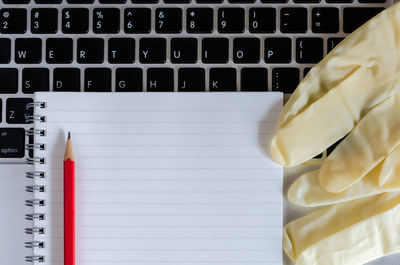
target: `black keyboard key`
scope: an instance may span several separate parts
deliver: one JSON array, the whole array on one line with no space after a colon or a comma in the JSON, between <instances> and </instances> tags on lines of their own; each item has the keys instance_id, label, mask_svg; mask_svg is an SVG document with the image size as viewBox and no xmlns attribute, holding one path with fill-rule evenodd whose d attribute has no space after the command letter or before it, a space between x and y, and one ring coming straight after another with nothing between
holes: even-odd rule
<instances>
[{"instance_id":1,"label":"black keyboard key","mask_svg":"<svg viewBox=\"0 0 400 265\"><path fill-rule=\"evenodd\" d=\"M7 34L22 34L26 32L27 28L27 13L26 9L16 8L12 9L4 8L5 9L0 9L0 33Z\"/></svg>"},{"instance_id":2,"label":"black keyboard key","mask_svg":"<svg viewBox=\"0 0 400 265\"><path fill-rule=\"evenodd\" d=\"M100 38L82 38L77 40L77 62L81 64L91 64L102 63L104 60L104 40Z\"/></svg>"},{"instance_id":3,"label":"black keyboard key","mask_svg":"<svg viewBox=\"0 0 400 265\"><path fill-rule=\"evenodd\" d=\"M298 38L296 41L296 61L299 63L318 63L323 57L323 39L321 38Z\"/></svg>"},{"instance_id":4,"label":"black keyboard key","mask_svg":"<svg viewBox=\"0 0 400 265\"><path fill-rule=\"evenodd\" d=\"M191 2L191 0L164 0L164 3L169 4L187 4Z\"/></svg>"},{"instance_id":5,"label":"black keyboard key","mask_svg":"<svg viewBox=\"0 0 400 265\"><path fill-rule=\"evenodd\" d=\"M79 92L80 90L80 69L78 68L55 68L53 74L53 91L68 92Z\"/></svg>"},{"instance_id":6,"label":"black keyboard key","mask_svg":"<svg viewBox=\"0 0 400 265\"><path fill-rule=\"evenodd\" d=\"M19 38L15 40L15 61L16 63L25 64L36 64L41 62L42 58L42 40L38 38Z\"/></svg>"},{"instance_id":7,"label":"black keyboard key","mask_svg":"<svg viewBox=\"0 0 400 265\"><path fill-rule=\"evenodd\" d=\"M385 8L366 7L364 8L344 8L343 13L343 31L346 33L351 33L370 19L382 11Z\"/></svg>"},{"instance_id":8,"label":"black keyboard key","mask_svg":"<svg viewBox=\"0 0 400 265\"><path fill-rule=\"evenodd\" d=\"M0 94L14 94L18 92L18 70L15 68L0 68L0 81L1 79L0 86Z\"/></svg>"},{"instance_id":9,"label":"black keyboard key","mask_svg":"<svg viewBox=\"0 0 400 265\"><path fill-rule=\"evenodd\" d=\"M265 57L264 59L266 63L290 63L291 61L292 55L292 42L290 38L266 38L265 41Z\"/></svg>"},{"instance_id":10,"label":"black keyboard key","mask_svg":"<svg viewBox=\"0 0 400 265\"><path fill-rule=\"evenodd\" d=\"M156 17L155 25L155 29L157 33L180 33L182 30L182 10L179 8L157 8L155 13Z\"/></svg>"},{"instance_id":11,"label":"black keyboard key","mask_svg":"<svg viewBox=\"0 0 400 265\"><path fill-rule=\"evenodd\" d=\"M151 9L147 8L129 8L124 10L124 27L125 33L149 33L151 29Z\"/></svg>"},{"instance_id":12,"label":"black keyboard key","mask_svg":"<svg viewBox=\"0 0 400 265\"><path fill-rule=\"evenodd\" d=\"M171 68L149 68L147 71L147 91L154 92L170 92L174 91L174 76L173 69Z\"/></svg>"},{"instance_id":13,"label":"black keyboard key","mask_svg":"<svg viewBox=\"0 0 400 265\"><path fill-rule=\"evenodd\" d=\"M233 61L236 63L258 63L260 60L260 40L257 38L235 38L233 41Z\"/></svg>"},{"instance_id":14,"label":"black keyboard key","mask_svg":"<svg viewBox=\"0 0 400 265\"><path fill-rule=\"evenodd\" d=\"M72 4L89 4L94 3L94 0L67 0L67 3Z\"/></svg>"},{"instance_id":15,"label":"black keyboard key","mask_svg":"<svg viewBox=\"0 0 400 265\"><path fill-rule=\"evenodd\" d=\"M387 1L385 0L359 0L360 3L384 3Z\"/></svg>"},{"instance_id":16,"label":"black keyboard key","mask_svg":"<svg viewBox=\"0 0 400 265\"><path fill-rule=\"evenodd\" d=\"M35 0L35 3L40 4L58 4L62 2L62 0Z\"/></svg>"},{"instance_id":17,"label":"black keyboard key","mask_svg":"<svg viewBox=\"0 0 400 265\"><path fill-rule=\"evenodd\" d=\"M127 2L127 0L100 0L98 1L102 4L123 4Z\"/></svg>"},{"instance_id":18,"label":"black keyboard key","mask_svg":"<svg viewBox=\"0 0 400 265\"><path fill-rule=\"evenodd\" d=\"M268 70L265 68L245 68L241 69L241 91L268 91Z\"/></svg>"},{"instance_id":19,"label":"black keyboard key","mask_svg":"<svg viewBox=\"0 0 400 265\"><path fill-rule=\"evenodd\" d=\"M197 39L195 38L174 38L172 39L171 40L171 53L170 57L172 63L196 63L197 61L198 48L197 45Z\"/></svg>"},{"instance_id":20,"label":"black keyboard key","mask_svg":"<svg viewBox=\"0 0 400 265\"><path fill-rule=\"evenodd\" d=\"M25 153L25 130L22 128L0 128L0 157L3 158L20 158L24 157Z\"/></svg>"},{"instance_id":21,"label":"black keyboard key","mask_svg":"<svg viewBox=\"0 0 400 265\"><path fill-rule=\"evenodd\" d=\"M28 94L33 94L34 92L43 91L49 91L49 69L45 68L24 68L22 74L22 89L23 93Z\"/></svg>"},{"instance_id":22,"label":"black keyboard key","mask_svg":"<svg viewBox=\"0 0 400 265\"><path fill-rule=\"evenodd\" d=\"M3 0L4 4L26 4L30 2L30 0Z\"/></svg>"},{"instance_id":23,"label":"black keyboard key","mask_svg":"<svg viewBox=\"0 0 400 265\"><path fill-rule=\"evenodd\" d=\"M338 45L344 38L336 37L338 38L328 38L327 43L327 49L328 53Z\"/></svg>"},{"instance_id":24,"label":"black keyboard key","mask_svg":"<svg viewBox=\"0 0 400 265\"><path fill-rule=\"evenodd\" d=\"M2 121L2 107L3 109L2 104L2 100L0 97L0 124Z\"/></svg>"},{"instance_id":25,"label":"black keyboard key","mask_svg":"<svg viewBox=\"0 0 400 265\"><path fill-rule=\"evenodd\" d=\"M72 63L73 57L73 40L68 38L50 38L46 40L46 62L50 64L67 64Z\"/></svg>"},{"instance_id":26,"label":"black keyboard key","mask_svg":"<svg viewBox=\"0 0 400 265\"><path fill-rule=\"evenodd\" d=\"M85 71L85 81L84 88L85 92L111 92L111 70L107 68L86 68Z\"/></svg>"},{"instance_id":27,"label":"black keyboard key","mask_svg":"<svg viewBox=\"0 0 400 265\"><path fill-rule=\"evenodd\" d=\"M337 8L313 8L312 11L312 31L315 33L335 33L339 32L339 9Z\"/></svg>"},{"instance_id":28,"label":"black keyboard key","mask_svg":"<svg viewBox=\"0 0 400 265\"><path fill-rule=\"evenodd\" d=\"M54 8L36 8L31 10L31 32L35 34L53 34L57 32L58 26L58 10Z\"/></svg>"},{"instance_id":29,"label":"black keyboard key","mask_svg":"<svg viewBox=\"0 0 400 265\"><path fill-rule=\"evenodd\" d=\"M321 2L321 0L294 0L294 3L300 3L298 4L305 3L316 3L316 4Z\"/></svg>"},{"instance_id":30,"label":"black keyboard key","mask_svg":"<svg viewBox=\"0 0 400 265\"><path fill-rule=\"evenodd\" d=\"M141 63L165 63L166 59L166 39L162 38L142 38L141 40L140 38L139 49L139 59Z\"/></svg>"},{"instance_id":31,"label":"black keyboard key","mask_svg":"<svg viewBox=\"0 0 400 265\"><path fill-rule=\"evenodd\" d=\"M352 0L326 0L327 3L351 3L354 1Z\"/></svg>"},{"instance_id":32,"label":"black keyboard key","mask_svg":"<svg viewBox=\"0 0 400 265\"><path fill-rule=\"evenodd\" d=\"M120 10L117 8L97 8L93 10L93 32L97 34L114 33L118 33L120 29Z\"/></svg>"},{"instance_id":33,"label":"black keyboard key","mask_svg":"<svg viewBox=\"0 0 400 265\"><path fill-rule=\"evenodd\" d=\"M223 0L196 0L197 3L202 4L218 4L223 2Z\"/></svg>"},{"instance_id":34,"label":"black keyboard key","mask_svg":"<svg viewBox=\"0 0 400 265\"><path fill-rule=\"evenodd\" d=\"M272 90L275 91L280 91L284 93L291 94L295 89L299 83L299 69L297 68L274 68L272 71Z\"/></svg>"},{"instance_id":35,"label":"black keyboard key","mask_svg":"<svg viewBox=\"0 0 400 265\"><path fill-rule=\"evenodd\" d=\"M305 33L307 30L307 9L305 8L282 8L281 11L281 32L284 33Z\"/></svg>"},{"instance_id":36,"label":"black keyboard key","mask_svg":"<svg viewBox=\"0 0 400 265\"><path fill-rule=\"evenodd\" d=\"M202 41L202 59L203 63L227 63L229 58L229 40L226 38L204 38Z\"/></svg>"},{"instance_id":37,"label":"black keyboard key","mask_svg":"<svg viewBox=\"0 0 400 265\"><path fill-rule=\"evenodd\" d=\"M213 31L213 21L214 23L213 14L213 9L211 8L189 8L187 9L186 20L186 29L188 33L212 33Z\"/></svg>"},{"instance_id":38,"label":"black keyboard key","mask_svg":"<svg viewBox=\"0 0 400 265\"><path fill-rule=\"evenodd\" d=\"M137 4L155 4L159 2L159 0L131 0L132 3Z\"/></svg>"},{"instance_id":39,"label":"black keyboard key","mask_svg":"<svg viewBox=\"0 0 400 265\"><path fill-rule=\"evenodd\" d=\"M212 68L210 69L209 78L209 91L235 91L237 90L236 85L236 69L232 68Z\"/></svg>"},{"instance_id":40,"label":"black keyboard key","mask_svg":"<svg viewBox=\"0 0 400 265\"><path fill-rule=\"evenodd\" d=\"M249 31L252 33L274 33L276 30L276 9L274 8L251 8L249 11Z\"/></svg>"},{"instance_id":41,"label":"black keyboard key","mask_svg":"<svg viewBox=\"0 0 400 265\"><path fill-rule=\"evenodd\" d=\"M108 59L110 63L133 63L135 60L135 39L131 38L110 38L108 42Z\"/></svg>"},{"instance_id":42,"label":"black keyboard key","mask_svg":"<svg viewBox=\"0 0 400 265\"><path fill-rule=\"evenodd\" d=\"M68 9L63 9L62 14L62 32L68 34L83 34L88 33L89 29L89 10L85 8L66 8Z\"/></svg>"},{"instance_id":43,"label":"black keyboard key","mask_svg":"<svg viewBox=\"0 0 400 265\"><path fill-rule=\"evenodd\" d=\"M33 109L31 108L27 109L27 104L31 103L34 101L30 98L8 98L6 104L6 122L10 124L27 124L27 117L25 116L32 115L33 111Z\"/></svg>"},{"instance_id":44,"label":"black keyboard key","mask_svg":"<svg viewBox=\"0 0 400 265\"><path fill-rule=\"evenodd\" d=\"M10 62L11 58L11 40L7 38L0 38L0 64L6 64Z\"/></svg>"},{"instance_id":45,"label":"black keyboard key","mask_svg":"<svg viewBox=\"0 0 400 265\"><path fill-rule=\"evenodd\" d=\"M244 31L245 22L244 19L245 15L244 13L244 9L240 8L220 8L218 11L218 32L223 33L243 33Z\"/></svg>"},{"instance_id":46,"label":"black keyboard key","mask_svg":"<svg viewBox=\"0 0 400 265\"><path fill-rule=\"evenodd\" d=\"M180 68L178 71L178 91L184 92L188 92L205 91L205 70L202 68Z\"/></svg>"},{"instance_id":47,"label":"black keyboard key","mask_svg":"<svg viewBox=\"0 0 400 265\"><path fill-rule=\"evenodd\" d=\"M116 77L115 82L116 92L142 92L143 90L143 72L141 68L120 68L116 70Z\"/></svg>"},{"instance_id":48,"label":"black keyboard key","mask_svg":"<svg viewBox=\"0 0 400 265\"><path fill-rule=\"evenodd\" d=\"M269 4L276 3L286 3L289 1L287 0L261 0L261 3Z\"/></svg>"}]
</instances>

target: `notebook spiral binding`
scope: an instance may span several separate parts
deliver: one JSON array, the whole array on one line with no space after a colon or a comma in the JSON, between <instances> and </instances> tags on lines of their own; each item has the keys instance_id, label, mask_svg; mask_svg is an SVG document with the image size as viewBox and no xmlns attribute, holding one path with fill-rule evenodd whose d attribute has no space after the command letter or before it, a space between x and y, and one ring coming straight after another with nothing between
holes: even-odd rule
<instances>
[{"instance_id":1,"label":"notebook spiral binding","mask_svg":"<svg viewBox=\"0 0 400 265\"><path fill-rule=\"evenodd\" d=\"M25 201L25 205L34 208L33 213L25 214L25 219L35 222L36 221L40 221L45 219L45 213L35 211L40 207L44 207L46 203L44 199L30 199ZM39 235L45 234L45 227L35 226L25 228L25 233L32 235L38 234ZM26 131L26 136L36 138L46 136L46 130L30 129ZM32 193L40 193L45 192L45 185L27 185L25 188L26 191ZM31 179L41 179L45 178L45 171L28 171L25 176ZM27 122L46 122L46 116L37 115L31 114L33 115L26 115L25 118ZM45 248L45 242L34 240L33 241L25 242L25 247L34 249L39 248ZM29 151L36 150L45 150L46 148L44 144L40 143L30 143L25 145L25 149ZM34 255L30 256L26 256L24 261L33 263L36 262L44 262L46 258L42 255ZM31 157L26 159L26 163L34 165L35 164L45 164L45 157ZM40 108L45 109L47 105L43 102L35 102L27 104L26 109ZM34 198L36 196L30 196Z\"/></svg>"}]
</instances>

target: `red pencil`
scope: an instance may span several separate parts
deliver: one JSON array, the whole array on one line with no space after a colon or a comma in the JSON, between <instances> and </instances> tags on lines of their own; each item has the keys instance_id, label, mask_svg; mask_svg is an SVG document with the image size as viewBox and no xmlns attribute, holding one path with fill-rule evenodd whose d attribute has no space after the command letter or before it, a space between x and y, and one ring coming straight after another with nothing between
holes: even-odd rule
<instances>
[{"instance_id":1,"label":"red pencil","mask_svg":"<svg viewBox=\"0 0 400 265\"><path fill-rule=\"evenodd\" d=\"M68 139L66 145L66 149L64 157L64 265L75 265L75 160L73 151L72 147L71 136L68 132Z\"/></svg>"}]
</instances>

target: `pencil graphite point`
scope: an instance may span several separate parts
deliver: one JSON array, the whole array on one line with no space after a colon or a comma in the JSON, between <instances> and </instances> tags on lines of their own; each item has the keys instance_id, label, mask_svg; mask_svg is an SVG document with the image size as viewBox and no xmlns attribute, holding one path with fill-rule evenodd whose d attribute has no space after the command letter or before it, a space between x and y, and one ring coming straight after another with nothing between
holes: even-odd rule
<instances>
[{"instance_id":1,"label":"pencil graphite point","mask_svg":"<svg viewBox=\"0 0 400 265\"><path fill-rule=\"evenodd\" d=\"M68 135L68 139L71 139L71 134L69 130Z\"/></svg>"}]
</instances>

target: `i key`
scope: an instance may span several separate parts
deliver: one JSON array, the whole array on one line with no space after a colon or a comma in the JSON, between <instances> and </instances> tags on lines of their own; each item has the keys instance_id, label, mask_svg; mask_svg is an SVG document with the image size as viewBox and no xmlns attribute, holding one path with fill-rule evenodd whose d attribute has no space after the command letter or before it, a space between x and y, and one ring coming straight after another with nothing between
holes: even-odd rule
<instances>
[{"instance_id":1,"label":"i key","mask_svg":"<svg viewBox=\"0 0 400 265\"><path fill-rule=\"evenodd\" d=\"M118 8L98 8L93 10L93 32L97 34L104 33L118 33L120 29L120 12Z\"/></svg>"},{"instance_id":2,"label":"i key","mask_svg":"<svg viewBox=\"0 0 400 265\"><path fill-rule=\"evenodd\" d=\"M182 29L182 10L179 8L159 8L157 9L156 10L156 25L155 25L157 34L158 33L180 33Z\"/></svg>"},{"instance_id":3,"label":"i key","mask_svg":"<svg viewBox=\"0 0 400 265\"><path fill-rule=\"evenodd\" d=\"M31 32L35 34L53 34L57 32L58 26L58 10L54 8L45 8L41 9L32 9L31 14Z\"/></svg>"},{"instance_id":4,"label":"i key","mask_svg":"<svg viewBox=\"0 0 400 265\"><path fill-rule=\"evenodd\" d=\"M83 34L88 32L89 30L89 10L85 8L66 8L68 9L63 9L62 14L62 32L68 34Z\"/></svg>"},{"instance_id":5,"label":"i key","mask_svg":"<svg viewBox=\"0 0 400 265\"><path fill-rule=\"evenodd\" d=\"M26 32L27 26L27 13L26 9L14 8L16 9L11 9L3 8L5 9L0 9L0 33L7 34L22 34Z\"/></svg>"},{"instance_id":6,"label":"i key","mask_svg":"<svg viewBox=\"0 0 400 265\"><path fill-rule=\"evenodd\" d=\"M125 33L149 33L151 29L151 9L147 8L127 8L124 12L124 27Z\"/></svg>"},{"instance_id":7,"label":"i key","mask_svg":"<svg viewBox=\"0 0 400 265\"><path fill-rule=\"evenodd\" d=\"M244 31L244 18L245 14L244 13L244 9L240 8L220 8L218 11L218 32L223 33L243 33Z\"/></svg>"},{"instance_id":8,"label":"i key","mask_svg":"<svg viewBox=\"0 0 400 265\"><path fill-rule=\"evenodd\" d=\"M229 58L229 40L226 38L204 38L202 41L202 59L203 63L227 63Z\"/></svg>"},{"instance_id":9,"label":"i key","mask_svg":"<svg viewBox=\"0 0 400 265\"><path fill-rule=\"evenodd\" d=\"M213 31L213 9L211 8L189 8L187 9L186 20L186 28L188 33L212 33Z\"/></svg>"},{"instance_id":10,"label":"i key","mask_svg":"<svg viewBox=\"0 0 400 265\"><path fill-rule=\"evenodd\" d=\"M15 40L15 62L18 63L22 64L26 64L30 63L31 64L40 63L42 58L42 40L38 38L19 38Z\"/></svg>"}]
</instances>

